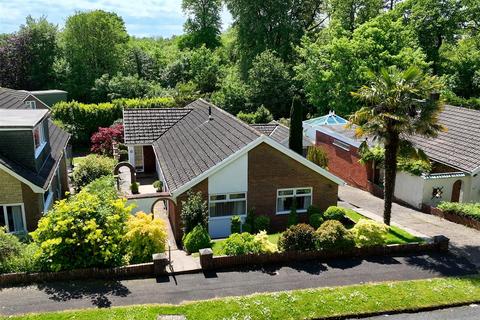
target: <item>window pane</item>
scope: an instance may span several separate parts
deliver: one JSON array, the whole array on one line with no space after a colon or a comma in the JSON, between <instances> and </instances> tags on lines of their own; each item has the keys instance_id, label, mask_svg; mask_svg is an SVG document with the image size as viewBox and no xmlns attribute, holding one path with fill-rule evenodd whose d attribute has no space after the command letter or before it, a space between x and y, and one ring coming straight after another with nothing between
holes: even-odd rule
<instances>
[{"instance_id":1,"label":"window pane","mask_svg":"<svg viewBox=\"0 0 480 320\"><path fill-rule=\"evenodd\" d=\"M301 196L296 198L297 200L297 209L300 210L305 209L306 211L311 204L311 196Z\"/></svg>"},{"instance_id":2,"label":"window pane","mask_svg":"<svg viewBox=\"0 0 480 320\"><path fill-rule=\"evenodd\" d=\"M37 149L40 145L41 141L40 143L40 130L37 126L37 128L35 128L33 132L34 138L35 149Z\"/></svg>"},{"instance_id":3,"label":"window pane","mask_svg":"<svg viewBox=\"0 0 480 320\"><path fill-rule=\"evenodd\" d=\"M13 232L24 231L24 227L22 213L21 206L8 206L7 209L7 215L9 226L10 232Z\"/></svg>"},{"instance_id":4,"label":"window pane","mask_svg":"<svg viewBox=\"0 0 480 320\"><path fill-rule=\"evenodd\" d=\"M294 191L292 190L280 190L282 191L278 191L278 195L281 196L285 196L292 195L293 197Z\"/></svg>"},{"instance_id":5,"label":"window pane","mask_svg":"<svg viewBox=\"0 0 480 320\"><path fill-rule=\"evenodd\" d=\"M289 197L285 198L278 198L277 203L277 211L279 212L286 211L290 211L292 207L294 198L292 197Z\"/></svg>"},{"instance_id":6,"label":"window pane","mask_svg":"<svg viewBox=\"0 0 480 320\"><path fill-rule=\"evenodd\" d=\"M298 195L307 194L311 194L311 189L298 189L297 191L296 189L296 194Z\"/></svg>"},{"instance_id":7,"label":"window pane","mask_svg":"<svg viewBox=\"0 0 480 320\"><path fill-rule=\"evenodd\" d=\"M213 201L226 200L226 195L211 195L210 198L211 201Z\"/></svg>"},{"instance_id":8,"label":"window pane","mask_svg":"<svg viewBox=\"0 0 480 320\"><path fill-rule=\"evenodd\" d=\"M5 216L4 214L4 210L3 206L0 206L0 226L6 226Z\"/></svg>"},{"instance_id":9,"label":"window pane","mask_svg":"<svg viewBox=\"0 0 480 320\"><path fill-rule=\"evenodd\" d=\"M245 197L245 193L239 193L237 194L230 194L229 197L231 199L244 199Z\"/></svg>"},{"instance_id":10,"label":"window pane","mask_svg":"<svg viewBox=\"0 0 480 320\"><path fill-rule=\"evenodd\" d=\"M236 215L245 215L246 213L246 201L236 201L232 202L228 202L212 203L210 205L210 217L218 217Z\"/></svg>"}]
</instances>

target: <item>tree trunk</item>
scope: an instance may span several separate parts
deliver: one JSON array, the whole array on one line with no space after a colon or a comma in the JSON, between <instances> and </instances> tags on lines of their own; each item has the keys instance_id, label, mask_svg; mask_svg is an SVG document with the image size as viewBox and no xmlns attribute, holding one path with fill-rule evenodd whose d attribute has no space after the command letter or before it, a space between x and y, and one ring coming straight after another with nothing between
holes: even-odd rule
<instances>
[{"instance_id":1,"label":"tree trunk","mask_svg":"<svg viewBox=\"0 0 480 320\"><path fill-rule=\"evenodd\" d=\"M399 146L399 134L392 134L388 140L385 145L385 172L384 195L384 223L390 226L391 218L391 211L394 194L396 177L397 167L397 154Z\"/></svg>"}]
</instances>

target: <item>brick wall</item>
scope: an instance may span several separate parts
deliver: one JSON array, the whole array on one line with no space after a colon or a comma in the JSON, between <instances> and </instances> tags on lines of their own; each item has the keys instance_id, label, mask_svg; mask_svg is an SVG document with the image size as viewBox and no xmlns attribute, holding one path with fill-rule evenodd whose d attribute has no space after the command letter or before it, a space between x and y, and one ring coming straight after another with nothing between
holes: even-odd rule
<instances>
[{"instance_id":1,"label":"brick wall","mask_svg":"<svg viewBox=\"0 0 480 320\"><path fill-rule=\"evenodd\" d=\"M248 155L248 191L247 202L248 208L254 207L256 215L268 215L271 219L272 229L278 231L283 231L287 225L288 215L276 215L276 201L278 189L286 188L313 187L313 204L323 210L332 205L336 205L338 196L338 185L295 160L266 144L263 143L250 151ZM306 221L306 214L300 214L300 221Z\"/></svg>"},{"instance_id":2,"label":"brick wall","mask_svg":"<svg viewBox=\"0 0 480 320\"><path fill-rule=\"evenodd\" d=\"M350 145L350 150L345 150L334 145L333 146L334 138L322 132L317 131L316 136L316 145L321 146L326 152L328 156L328 167L329 171L341 178L350 185L366 190L369 190L369 179L374 176L371 164L363 165L359 163L360 158L358 154L358 148Z\"/></svg>"},{"instance_id":3,"label":"brick wall","mask_svg":"<svg viewBox=\"0 0 480 320\"><path fill-rule=\"evenodd\" d=\"M173 209L171 203L169 203L169 218L176 241L180 244L182 236L183 236L181 220L182 201L186 201L188 197L188 192L185 192L177 197L177 205L173 206ZM195 193L200 191L207 202L208 198L208 180L207 178L190 189L190 191Z\"/></svg>"},{"instance_id":4,"label":"brick wall","mask_svg":"<svg viewBox=\"0 0 480 320\"><path fill-rule=\"evenodd\" d=\"M22 183L8 173L0 169L0 204L8 204L21 203L23 202L22 191Z\"/></svg>"}]
</instances>

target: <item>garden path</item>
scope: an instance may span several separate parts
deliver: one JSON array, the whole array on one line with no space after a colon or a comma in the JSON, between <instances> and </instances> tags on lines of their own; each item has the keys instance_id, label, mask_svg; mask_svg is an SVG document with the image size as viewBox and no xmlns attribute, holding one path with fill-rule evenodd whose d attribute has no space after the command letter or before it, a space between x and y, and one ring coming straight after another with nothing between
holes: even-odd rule
<instances>
[{"instance_id":1,"label":"garden path","mask_svg":"<svg viewBox=\"0 0 480 320\"><path fill-rule=\"evenodd\" d=\"M438 235L444 235L450 239L452 251L465 257L480 269L480 231L451 222L436 216L431 215L394 203L392 207L392 223L413 234L419 236L426 236L430 237ZM383 221L383 199L378 198L367 192L350 186L341 186L339 189L339 196L340 200L339 205L348 207L354 209L360 213L376 220Z\"/></svg>"}]
</instances>

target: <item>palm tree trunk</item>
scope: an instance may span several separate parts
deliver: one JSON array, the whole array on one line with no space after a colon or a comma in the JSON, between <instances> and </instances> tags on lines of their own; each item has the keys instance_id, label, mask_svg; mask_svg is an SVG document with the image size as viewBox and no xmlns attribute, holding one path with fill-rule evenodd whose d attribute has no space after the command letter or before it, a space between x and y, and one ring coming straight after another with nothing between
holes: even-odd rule
<instances>
[{"instance_id":1,"label":"palm tree trunk","mask_svg":"<svg viewBox=\"0 0 480 320\"><path fill-rule=\"evenodd\" d=\"M390 226L391 218L391 211L394 194L396 177L397 167L397 154L399 146L399 138L398 134L392 134L388 140L385 145L385 171L384 194L384 223Z\"/></svg>"}]
</instances>

